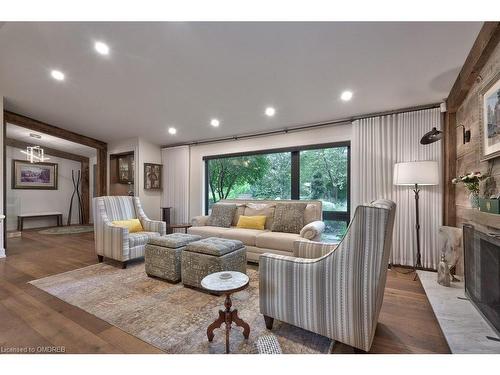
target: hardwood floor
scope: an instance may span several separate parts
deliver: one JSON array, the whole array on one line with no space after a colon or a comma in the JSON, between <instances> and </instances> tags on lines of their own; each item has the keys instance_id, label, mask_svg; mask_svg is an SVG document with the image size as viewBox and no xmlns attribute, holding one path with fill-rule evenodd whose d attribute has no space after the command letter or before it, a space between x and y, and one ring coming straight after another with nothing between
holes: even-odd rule
<instances>
[{"instance_id":1,"label":"hardwood floor","mask_svg":"<svg viewBox=\"0 0 500 375\"><path fill-rule=\"evenodd\" d=\"M94 252L93 233L88 233L69 235L41 235L35 230L23 232L23 237L8 239L7 258L0 259L0 347L5 352L6 348L64 347L66 353L161 353L161 351L137 338L82 310L58 299L27 283L32 280L94 264L98 262ZM384 300L373 345L370 353L449 353L449 349L419 281L413 281L413 276L399 274L392 270L388 272L388 277ZM337 343L333 353L354 353L351 347Z\"/></svg>"}]
</instances>

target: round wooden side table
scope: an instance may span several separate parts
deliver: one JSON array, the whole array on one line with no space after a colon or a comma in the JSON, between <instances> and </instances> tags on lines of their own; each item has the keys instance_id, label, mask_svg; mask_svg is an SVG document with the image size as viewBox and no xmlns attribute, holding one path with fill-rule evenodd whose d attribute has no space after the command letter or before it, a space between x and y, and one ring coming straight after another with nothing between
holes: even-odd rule
<instances>
[{"instance_id":1,"label":"round wooden side table","mask_svg":"<svg viewBox=\"0 0 500 375\"><path fill-rule=\"evenodd\" d=\"M233 271L224 271L207 275L201 282L201 286L210 292L217 293L221 293L225 294L225 310L219 310L219 317L211 324L207 327L207 333L208 341L212 342L214 335L213 331L217 328L220 328L223 323L225 323L226 345L226 353L229 353L229 338L231 327L233 322L238 326L243 328L243 334L246 340L249 338L250 330L250 326L238 316L238 312L237 309L231 309L232 305L231 294L245 289L249 283L249 277L245 274Z\"/></svg>"}]
</instances>

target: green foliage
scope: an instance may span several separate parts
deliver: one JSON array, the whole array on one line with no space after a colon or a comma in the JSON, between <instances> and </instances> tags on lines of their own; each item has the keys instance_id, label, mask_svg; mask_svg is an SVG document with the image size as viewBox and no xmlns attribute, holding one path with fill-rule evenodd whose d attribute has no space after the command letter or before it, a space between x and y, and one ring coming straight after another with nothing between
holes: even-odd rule
<instances>
[{"instance_id":1,"label":"green foliage","mask_svg":"<svg viewBox=\"0 0 500 375\"><path fill-rule=\"evenodd\" d=\"M325 186L322 173L319 171L317 171L313 174L312 179L310 186L311 191L310 198L313 199L318 199L323 198L326 192Z\"/></svg>"},{"instance_id":2,"label":"green foliage","mask_svg":"<svg viewBox=\"0 0 500 375\"><path fill-rule=\"evenodd\" d=\"M227 199L230 192L236 188L246 184L252 184L262 179L269 167L269 164L265 156L262 155L246 156L215 159L209 161L209 184L212 202L216 202L222 199Z\"/></svg>"},{"instance_id":3,"label":"green foliage","mask_svg":"<svg viewBox=\"0 0 500 375\"><path fill-rule=\"evenodd\" d=\"M300 175L301 182L300 195L306 199L320 199L335 204L338 202L345 202L347 198L347 148L342 147L332 148L314 150L306 150L301 152L300 157Z\"/></svg>"},{"instance_id":4,"label":"green foliage","mask_svg":"<svg viewBox=\"0 0 500 375\"><path fill-rule=\"evenodd\" d=\"M209 173L209 188L210 204L223 199L245 197L259 199L291 199L291 156L290 152L259 155L223 158L210 160L208 165ZM300 152L300 199L321 199L324 204L324 210L331 211L345 211L347 198L347 147L312 150L305 150Z\"/></svg>"}]
</instances>

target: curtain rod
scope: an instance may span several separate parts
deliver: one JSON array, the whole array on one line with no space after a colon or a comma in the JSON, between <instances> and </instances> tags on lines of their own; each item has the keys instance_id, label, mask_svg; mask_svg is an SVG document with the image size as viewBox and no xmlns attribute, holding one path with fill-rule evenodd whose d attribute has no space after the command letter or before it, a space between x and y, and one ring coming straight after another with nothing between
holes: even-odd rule
<instances>
[{"instance_id":1,"label":"curtain rod","mask_svg":"<svg viewBox=\"0 0 500 375\"><path fill-rule=\"evenodd\" d=\"M187 142L161 146L161 148L170 148L182 146L193 146L200 145L223 142L234 140L239 140L253 138L279 134L284 134L325 127L338 125L349 124L354 121L364 119L416 111L436 108L440 107L440 103L431 103L431 104L409 107L398 109L353 116L347 118L322 122L314 123L279 129L271 131L253 133L217 138L208 139L197 141Z\"/></svg>"}]
</instances>

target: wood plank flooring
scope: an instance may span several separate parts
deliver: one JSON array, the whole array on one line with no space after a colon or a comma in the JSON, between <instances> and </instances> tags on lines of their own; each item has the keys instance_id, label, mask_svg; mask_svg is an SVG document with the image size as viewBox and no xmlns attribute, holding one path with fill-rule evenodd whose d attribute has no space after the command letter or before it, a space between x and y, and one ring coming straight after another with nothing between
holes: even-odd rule
<instances>
[{"instance_id":1,"label":"wood plank flooring","mask_svg":"<svg viewBox=\"0 0 500 375\"><path fill-rule=\"evenodd\" d=\"M93 233L66 235L41 235L35 230L23 231L22 237L8 239L7 257L0 260L0 348L32 348L52 346L63 346L66 353L163 353L158 349L90 314L28 284L32 280L76 269L97 263L94 251ZM388 272L388 277L384 300L373 345L370 353L449 353L449 349L419 281L413 281L413 276L399 274L392 270ZM334 353L353 353L352 348L338 343L335 347Z\"/></svg>"}]
</instances>

